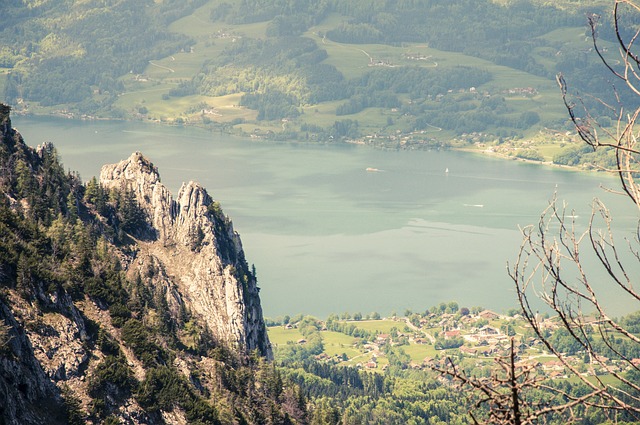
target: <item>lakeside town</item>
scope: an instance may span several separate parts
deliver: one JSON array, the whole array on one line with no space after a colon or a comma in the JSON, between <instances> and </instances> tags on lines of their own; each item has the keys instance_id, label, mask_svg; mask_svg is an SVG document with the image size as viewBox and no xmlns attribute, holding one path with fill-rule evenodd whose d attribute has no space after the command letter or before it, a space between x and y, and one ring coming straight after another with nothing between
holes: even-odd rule
<instances>
[{"instance_id":1,"label":"lakeside town","mask_svg":"<svg viewBox=\"0 0 640 425\"><path fill-rule=\"evenodd\" d=\"M512 310L505 314L499 314L490 310L476 308L472 311L464 307L459 309L454 302L442 310L420 314L409 312L404 316L381 318L374 313L365 317L358 313L351 317L347 314L330 317L324 322L308 317L288 320L284 323L270 323L269 336L275 348L277 358L279 354L286 357L288 347L296 346L301 347L322 340L322 352L314 355L316 360L384 373L389 366L389 348L395 348L405 355L402 367L420 370L447 368L447 359L454 358L471 369L481 369L495 364L495 359L509 357L513 338L516 367L529 370L543 377L555 380L568 379L571 375L568 368L573 368L583 376L601 376L629 370L634 366L640 366L640 356L633 357L630 362L602 356L592 360L585 352L567 344L567 352L562 352L562 361L553 355L536 335L531 326L521 315ZM561 325L558 318L542 314L535 318L547 338L551 338L562 346L562 337L571 338ZM596 333L600 322L594 316L584 325ZM318 330L309 333L309 322Z\"/></svg>"}]
</instances>

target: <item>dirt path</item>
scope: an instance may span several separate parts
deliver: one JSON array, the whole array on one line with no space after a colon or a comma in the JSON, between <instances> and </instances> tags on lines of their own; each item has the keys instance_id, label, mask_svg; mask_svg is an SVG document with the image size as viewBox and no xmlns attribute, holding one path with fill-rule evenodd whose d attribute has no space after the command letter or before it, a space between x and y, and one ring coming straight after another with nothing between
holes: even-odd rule
<instances>
[{"instance_id":1,"label":"dirt path","mask_svg":"<svg viewBox=\"0 0 640 425\"><path fill-rule=\"evenodd\" d=\"M172 73L176 72L172 69L171 68L160 65L157 64L152 61L149 61L149 63L153 66L163 69L167 70Z\"/></svg>"},{"instance_id":2,"label":"dirt path","mask_svg":"<svg viewBox=\"0 0 640 425\"><path fill-rule=\"evenodd\" d=\"M405 317L405 322L407 326L416 332L423 334L424 336L430 340L432 344L435 344L436 340L432 335L428 333L423 331L419 328L411 323L409 319Z\"/></svg>"}]
</instances>

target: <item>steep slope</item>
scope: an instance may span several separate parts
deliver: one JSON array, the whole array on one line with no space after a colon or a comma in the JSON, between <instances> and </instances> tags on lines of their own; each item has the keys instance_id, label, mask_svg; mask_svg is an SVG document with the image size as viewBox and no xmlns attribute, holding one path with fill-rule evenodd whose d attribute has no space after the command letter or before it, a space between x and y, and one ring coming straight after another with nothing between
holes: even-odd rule
<instances>
[{"instance_id":1,"label":"steep slope","mask_svg":"<svg viewBox=\"0 0 640 425\"><path fill-rule=\"evenodd\" d=\"M167 293L167 300L176 318L180 308L186 307L207 326L215 338L250 351L257 350L268 359L272 357L261 309L256 280L248 268L238 233L234 231L231 221L221 211L219 206L198 183L192 181L182 186L175 201L168 190L161 182L157 169L141 153L137 152L117 164L102 167L100 182L105 188L132 192L141 208L145 211L150 220L151 230L151 235L138 243L139 252L131 267L139 271L150 268L161 268L165 274L157 283L173 289Z\"/></svg>"},{"instance_id":2,"label":"steep slope","mask_svg":"<svg viewBox=\"0 0 640 425\"><path fill-rule=\"evenodd\" d=\"M282 380L278 371L267 361L272 355L263 320L255 275L247 267L239 237L228 219L203 188L195 183L186 184L175 201L161 182L156 168L138 152L119 164L104 167L100 185L95 178L85 184L62 167L52 144L29 148L11 125L8 106L0 105L0 424L87 423L175 424L198 423L306 423L306 407L297 387Z\"/></svg>"}]
</instances>

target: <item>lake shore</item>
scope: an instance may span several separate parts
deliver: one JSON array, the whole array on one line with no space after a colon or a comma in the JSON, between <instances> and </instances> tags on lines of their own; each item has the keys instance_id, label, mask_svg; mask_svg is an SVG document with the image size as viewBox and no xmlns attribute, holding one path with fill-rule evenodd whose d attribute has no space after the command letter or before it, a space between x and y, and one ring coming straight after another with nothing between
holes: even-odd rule
<instances>
[{"instance_id":1,"label":"lake shore","mask_svg":"<svg viewBox=\"0 0 640 425\"><path fill-rule=\"evenodd\" d=\"M491 147L487 147L488 143L474 143L466 146L451 141L427 140L419 140L412 143L397 143L401 138L421 133L417 132L386 137L377 137L373 135L365 135L353 140L303 140L284 138L279 139L279 134L275 133L267 135L239 133L232 131L227 127L214 127L200 123L190 122L174 122L112 117L101 117L64 111L52 111L48 113L35 113L23 110L15 110L12 114L30 118L50 118L70 120L109 122L125 122L150 124L174 128L187 127L238 137L245 137L254 140L278 141L307 144L329 144L342 143L350 145L361 145L383 150L422 150L441 149L468 153L481 156L557 168L576 172L599 173L608 173L592 164L575 166L556 164L550 157L540 161L516 156L521 144L534 149L540 145L531 139L527 139L513 145L509 148L502 147L503 151L499 151ZM581 143L581 141L574 141L571 143Z\"/></svg>"}]
</instances>

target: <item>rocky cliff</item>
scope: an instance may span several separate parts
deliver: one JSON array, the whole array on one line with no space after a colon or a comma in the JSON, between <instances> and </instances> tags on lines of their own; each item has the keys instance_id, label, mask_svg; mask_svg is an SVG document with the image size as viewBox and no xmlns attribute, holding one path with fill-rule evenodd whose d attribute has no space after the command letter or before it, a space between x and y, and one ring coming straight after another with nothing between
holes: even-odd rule
<instances>
[{"instance_id":1,"label":"rocky cliff","mask_svg":"<svg viewBox=\"0 0 640 425\"><path fill-rule=\"evenodd\" d=\"M247 265L239 236L217 202L196 182L185 183L174 200L151 162L138 153L117 164L104 166L99 180L82 183L76 175L64 171L53 145L46 143L36 149L29 148L11 125L8 107L0 103L0 424L70 424L93 423L161 424L211 423L216 424L304 423L303 402L266 360L272 357L261 309L255 274Z\"/></svg>"},{"instance_id":2,"label":"rocky cliff","mask_svg":"<svg viewBox=\"0 0 640 425\"><path fill-rule=\"evenodd\" d=\"M192 181L181 186L176 201L161 181L157 168L140 153L136 152L118 164L106 165L101 169L100 182L106 188L132 192L141 208L146 212L151 229L140 229L139 234L148 236L138 242L138 250L130 268L140 273L150 268L164 270L155 283L171 289L167 292L167 300L176 319L181 308L186 307L190 312L207 326L215 338L248 351L257 350L269 359L272 355L263 318L255 275L248 269L239 235L234 231L232 223L223 213L204 188Z\"/></svg>"}]
</instances>

